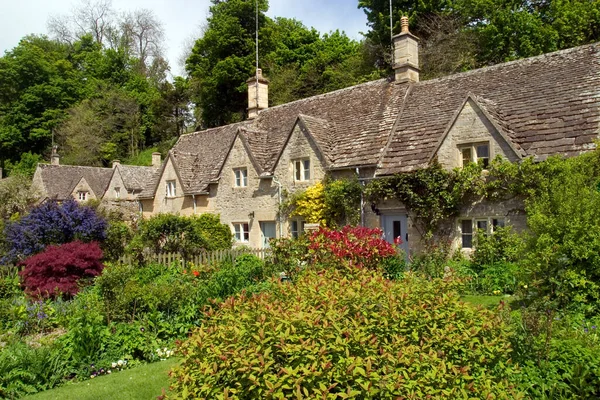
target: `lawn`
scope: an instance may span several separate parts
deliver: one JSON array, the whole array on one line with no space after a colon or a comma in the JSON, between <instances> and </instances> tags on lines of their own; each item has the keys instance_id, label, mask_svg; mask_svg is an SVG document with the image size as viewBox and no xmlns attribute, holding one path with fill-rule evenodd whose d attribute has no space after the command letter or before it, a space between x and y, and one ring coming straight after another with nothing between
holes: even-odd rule
<instances>
[{"instance_id":1,"label":"lawn","mask_svg":"<svg viewBox=\"0 0 600 400\"><path fill-rule=\"evenodd\" d=\"M67 400L95 400L110 399L131 400L154 399L161 394L163 388L168 389L168 372L180 360L173 358L165 361L144 365L128 370L103 376L93 379L64 386L32 395L24 398L32 400L52 400L56 399Z\"/></svg>"},{"instance_id":2,"label":"lawn","mask_svg":"<svg viewBox=\"0 0 600 400\"><path fill-rule=\"evenodd\" d=\"M460 298L465 302L470 303L474 305L480 305L485 308L494 308L498 306L501 300L510 301L511 299L504 296L495 296L473 295L465 295Z\"/></svg>"}]
</instances>

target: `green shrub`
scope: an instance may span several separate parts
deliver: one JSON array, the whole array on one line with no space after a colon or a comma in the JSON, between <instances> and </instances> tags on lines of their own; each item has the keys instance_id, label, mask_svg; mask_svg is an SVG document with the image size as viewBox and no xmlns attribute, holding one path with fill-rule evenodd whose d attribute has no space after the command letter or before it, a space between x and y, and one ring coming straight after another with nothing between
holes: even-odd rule
<instances>
[{"instance_id":1,"label":"green shrub","mask_svg":"<svg viewBox=\"0 0 600 400\"><path fill-rule=\"evenodd\" d=\"M497 262L493 264L484 266L477 275L476 282L476 289L477 293L486 295L501 294L512 294L516 292L519 280L518 278L520 274L519 271L520 268L517 264L508 262Z\"/></svg>"},{"instance_id":2,"label":"green shrub","mask_svg":"<svg viewBox=\"0 0 600 400\"><path fill-rule=\"evenodd\" d=\"M413 398L522 398L506 379L515 369L509 361L511 351L507 325L491 311L474 308L460 301L457 294L449 290L453 283L439 280L430 281L419 279L410 274L400 281L389 281L375 271L357 270L352 279L335 269L318 271L310 270L299 278L296 284L281 283L273 286L270 291L249 297L244 295L227 300L218 311L208 313L206 322L179 348L184 357L181 365L172 372L172 398L223 398L238 399L261 398L376 398L380 399Z\"/></svg>"},{"instance_id":3,"label":"green shrub","mask_svg":"<svg viewBox=\"0 0 600 400\"><path fill-rule=\"evenodd\" d=\"M170 214L159 214L141 222L138 234L133 241L133 245L128 249L132 252L138 252L146 248L158 253L163 252L178 252L185 258L203 251L232 248L232 233L228 226L220 223L219 215L205 214L198 216L186 217Z\"/></svg>"},{"instance_id":4,"label":"green shrub","mask_svg":"<svg viewBox=\"0 0 600 400\"><path fill-rule=\"evenodd\" d=\"M0 399L12 399L52 388L58 385L70 374L71 370L68 357L61 346L56 343L51 345L35 348L21 342L15 342L3 347L0 353Z\"/></svg>"},{"instance_id":5,"label":"green shrub","mask_svg":"<svg viewBox=\"0 0 600 400\"><path fill-rule=\"evenodd\" d=\"M444 276L445 269L448 264L450 251L450 242L440 242L439 243L427 244L423 252L414 256L410 263L410 269L415 272L426 277L433 278L440 278Z\"/></svg>"},{"instance_id":6,"label":"green shrub","mask_svg":"<svg viewBox=\"0 0 600 400\"><path fill-rule=\"evenodd\" d=\"M522 237L512 231L512 227L497 227L492 235L480 230L477 232L475 240L476 244L472 259L473 264L477 267L481 268L499 263L512 263L522 260L524 249L524 243Z\"/></svg>"},{"instance_id":7,"label":"green shrub","mask_svg":"<svg viewBox=\"0 0 600 400\"><path fill-rule=\"evenodd\" d=\"M514 320L517 327L517 334L513 339L515 351L514 357L522 366L522 372L514 377L520 385L533 399L583 399L600 398L600 338L598 330L600 319L588 321L576 316L567 315L557 316L552 312L542 312L526 309L514 314Z\"/></svg>"},{"instance_id":8,"label":"green shrub","mask_svg":"<svg viewBox=\"0 0 600 400\"><path fill-rule=\"evenodd\" d=\"M110 220L106 232L106 238L101 246L104 256L104 260L109 261L117 261L120 257L124 255L128 244L133 239L133 230L124 222Z\"/></svg>"}]
</instances>

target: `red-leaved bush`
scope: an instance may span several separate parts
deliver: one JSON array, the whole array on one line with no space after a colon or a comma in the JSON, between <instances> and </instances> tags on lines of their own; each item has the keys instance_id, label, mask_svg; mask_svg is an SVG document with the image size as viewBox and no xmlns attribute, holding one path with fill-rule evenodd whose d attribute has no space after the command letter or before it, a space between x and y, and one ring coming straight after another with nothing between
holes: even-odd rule
<instances>
[{"instance_id":1,"label":"red-leaved bush","mask_svg":"<svg viewBox=\"0 0 600 400\"><path fill-rule=\"evenodd\" d=\"M382 238L382 231L379 229L345 226L342 230L337 231L322 227L308 236L309 244L308 249L313 263L345 265L362 268L373 269L377 268L383 259L397 255L396 249Z\"/></svg>"},{"instance_id":2,"label":"red-leaved bush","mask_svg":"<svg viewBox=\"0 0 600 400\"><path fill-rule=\"evenodd\" d=\"M98 242L83 243L78 241L58 246L48 246L43 252L28 258L19 264L25 267L21 272L26 293L33 297L40 298L55 297L59 295L70 297L74 296L78 291L80 286L80 281L100 275L104 267L101 261L103 255Z\"/></svg>"}]
</instances>

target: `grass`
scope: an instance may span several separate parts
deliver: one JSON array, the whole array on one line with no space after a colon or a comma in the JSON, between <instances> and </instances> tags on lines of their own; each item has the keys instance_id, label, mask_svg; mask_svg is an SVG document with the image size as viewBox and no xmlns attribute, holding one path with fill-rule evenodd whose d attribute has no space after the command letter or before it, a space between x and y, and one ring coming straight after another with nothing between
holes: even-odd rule
<instances>
[{"instance_id":1,"label":"grass","mask_svg":"<svg viewBox=\"0 0 600 400\"><path fill-rule=\"evenodd\" d=\"M168 389L168 371L180 361L174 357L165 361L139 366L135 368L85 381L67 385L54 389L42 392L24 398L32 400L101 400L105 399L136 400L156 399L162 392L163 388Z\"/></svg>"},{"instance_id":2,"label":"grass","mask_svg":"<svg viewBox=\"0 0 600 400\"><path fill-rule=\"evenodd\" d=\"M460 298L466 302L475 305L480 305L485 308L496 308L499 304L501 300L507 300L506 296L494 296L472 295L465 295Z\"/></svg>"}]
</instances>

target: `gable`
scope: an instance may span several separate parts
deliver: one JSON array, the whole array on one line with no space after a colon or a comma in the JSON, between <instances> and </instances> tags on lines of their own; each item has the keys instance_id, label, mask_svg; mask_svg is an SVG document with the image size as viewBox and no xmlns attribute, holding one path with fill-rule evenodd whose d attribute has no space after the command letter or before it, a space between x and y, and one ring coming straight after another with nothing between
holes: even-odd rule
<instances>
[{"instance_id":1,"label":"gable","mask_svg":"<svg viewBox=\"0 0 600 400\"><path fill-rule=\"evenodd\" d=\"M166 189L166 185L167 181L176 181L176 191L178 196L184 195L184 189L181 180L178 175L177 170L172 157L168 157L163 167L161 175L157 185L155 193L155 197L161 199L165 198L167 196Z\"/></svg>"},{"instance_id":2,"label":"gable","mask_svg":"<svg viewBox=\"0 0 600 400\"><path fill-rule=\"evenodd\" d=\"M226 158L223 163L222 168L219 174L220 179L223 179L224 174L229 174L232 169L244 167L254 171L257 176L261 174L261 170L254 159L252 154L247 144L241 135L237 135Z\"/></svg>"},{"instance_id":3,"label":"gable","mask_svg":"<svg viewBox=\"0 0 600 400\"><path fill-rule=\"evenodd\" d=\"M97 198L97 196L85 178L86 177L83 177L76 183L71 191L71 195L75 198L77 198L77 193L80 192L88 192L89 194L89 198Z\"/></svg>"},{"instance_id":4,"label":"gable","mask_svg":"<svg viewBox=\"0 0 600 400\"><path fill-rule=\"evenodd\" d=\"M499 125L470 95L448 127L439 144L437 149L433 155L444 168L450 169L461 166L459 150L461 146L480 143L489 143L490 155L490 160L499 155L513 162L518 161L521 157L519 151Z\"/></svg>"}]
</instances>

